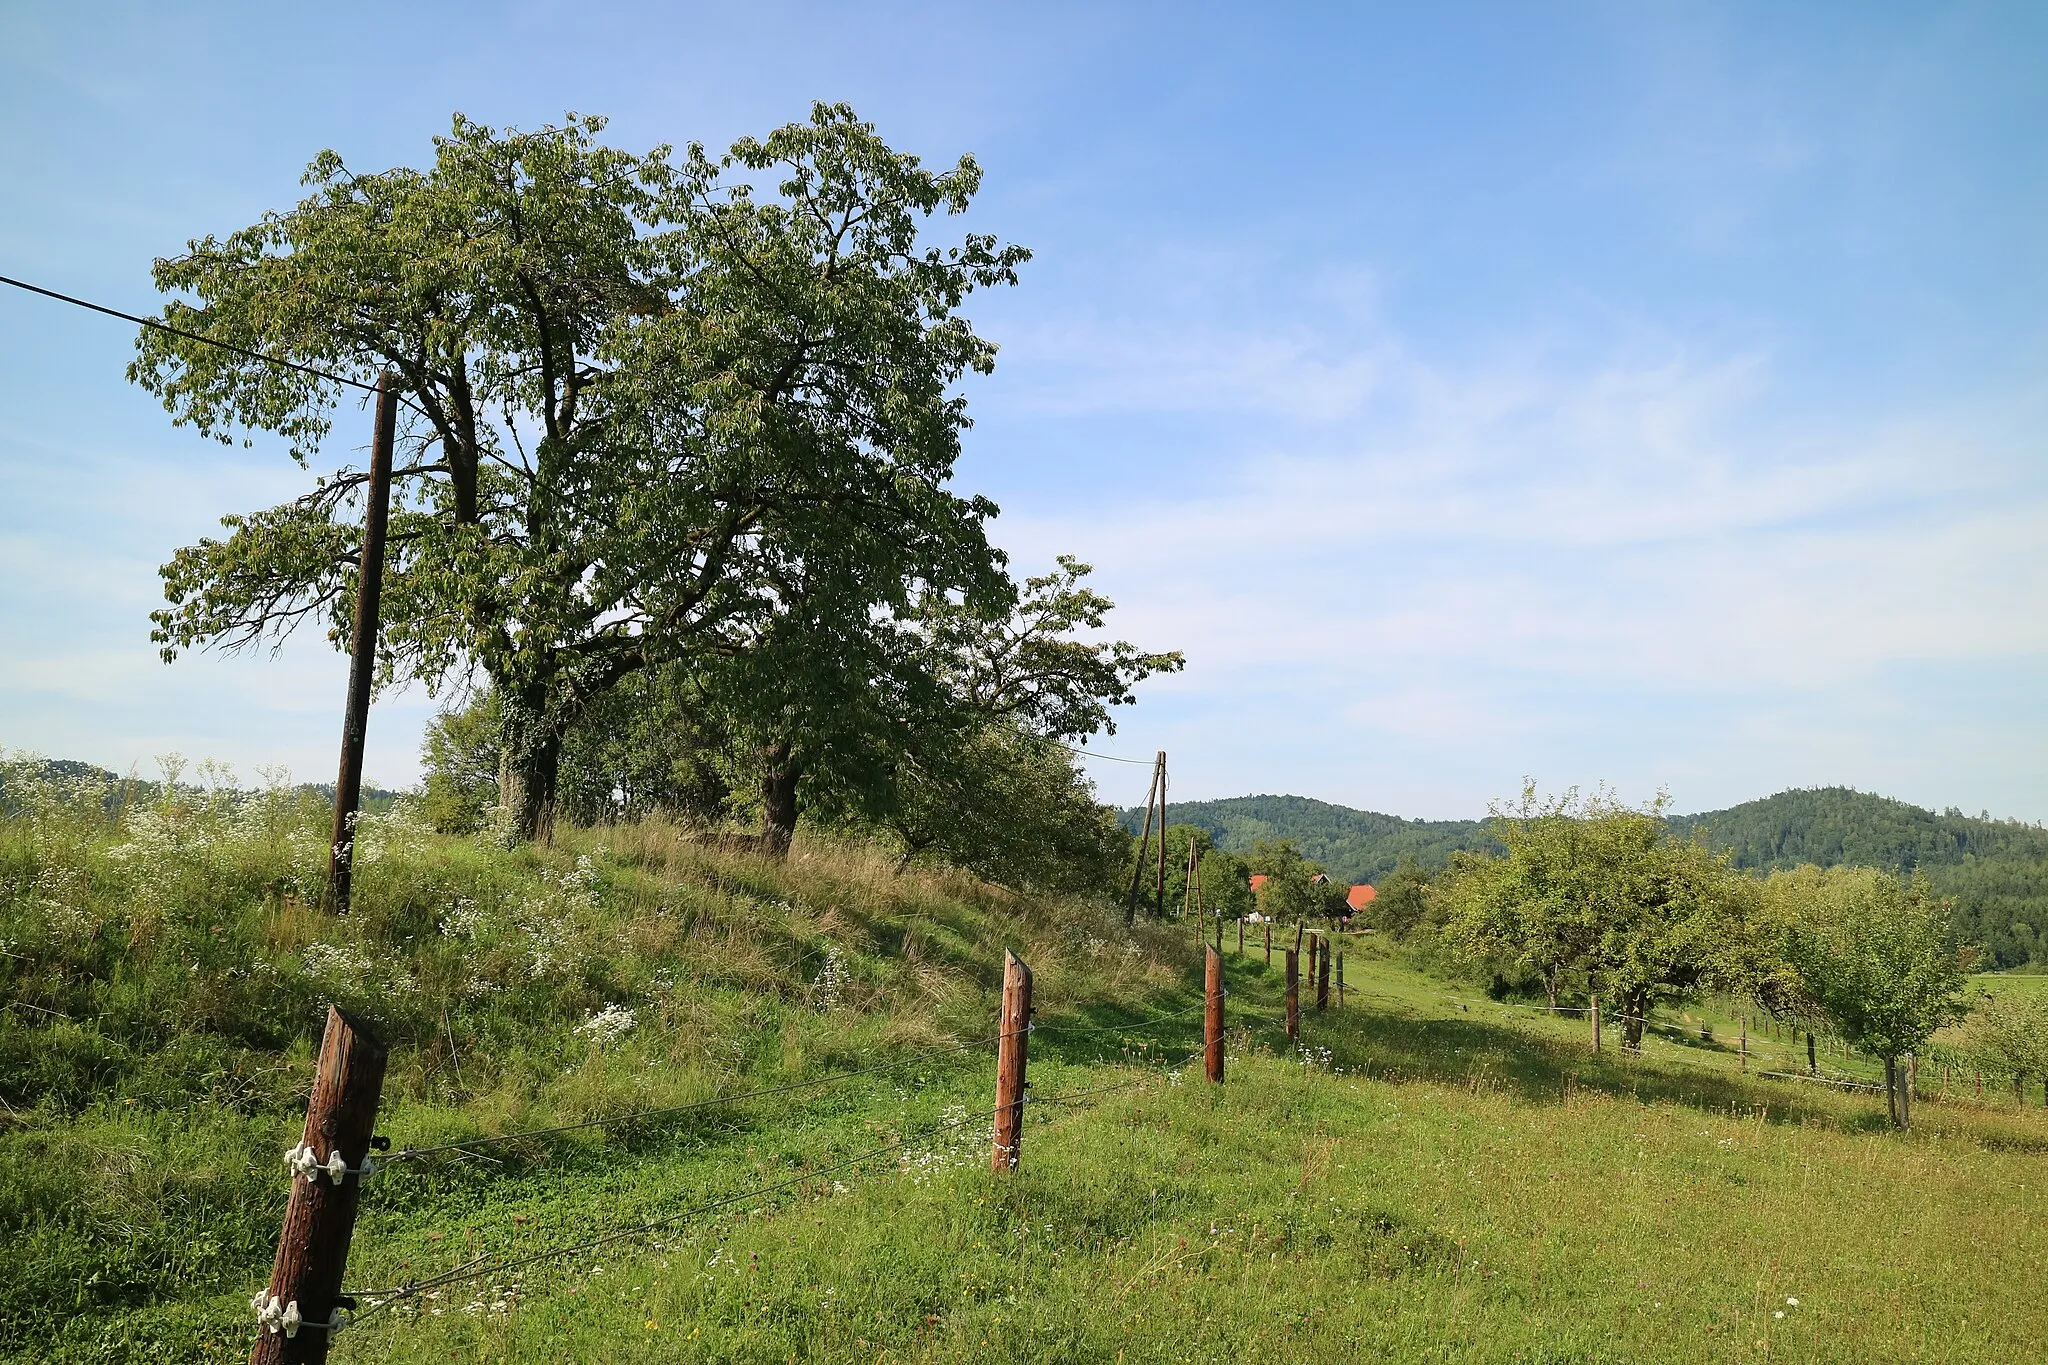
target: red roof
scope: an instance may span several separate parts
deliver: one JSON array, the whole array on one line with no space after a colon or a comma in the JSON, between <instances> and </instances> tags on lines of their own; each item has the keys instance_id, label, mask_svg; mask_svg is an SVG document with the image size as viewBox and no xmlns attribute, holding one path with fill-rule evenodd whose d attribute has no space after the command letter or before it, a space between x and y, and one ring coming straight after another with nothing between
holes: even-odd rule
<instances>
[{"instance_id":1,"label":"red roof","mask_svg":"<svg viewBox=\"0 0 2048 1365\"><path fill-rule=\"evenodd\" d=\"M1346 900L1353 910L1361 910L1376 899L1376 889L1370 885L1355 885L1350 888Z\"/></svg>"},{"instance_id":2,"label":"red roof","mask_svg":"<svg viewBox=\"0 0 2048 1365\"><path fill-rule=\"evenodd\" d=\"M1269 879L1268 875L1264 874L1253 874L1250 878L1250 887L1255 894Z\"/></svg>"}]
</instances>

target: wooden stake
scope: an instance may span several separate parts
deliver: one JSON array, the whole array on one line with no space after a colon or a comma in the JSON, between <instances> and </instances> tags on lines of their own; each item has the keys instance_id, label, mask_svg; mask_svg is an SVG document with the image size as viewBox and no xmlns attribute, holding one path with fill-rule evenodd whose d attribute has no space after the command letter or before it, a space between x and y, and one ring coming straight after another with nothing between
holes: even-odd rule
<instances>
[{"instance_id":1,"label":"wooden stake","mask_svg":"<svg viewBox=\"0 0 2048 1365\"><path fill-rule=\"evenodd\" d=\"M1244 920L1241 915L1237 920L1236 928L1237 932L1237 953L1241 958L1245 952L1245 927Z\"/></svg>"},{"instance_id":2,"label":"wooden stake","mask_svg":"<svg viewBox=\"0 0 2048 1365\"><path fill-rule=\"evenodd\" d=\"M1809 1075L1818 1075L1817 1066L1815 1036L1809 1029L1806 1034L1806 1045Z\"/></svg>"},{"instance_id":3,"label":"wooden stake","mask_svg":"<svg viewBox=\"0 0 2048 1365\"><path fill-rule=\"evenodd\" d=\"M1004 979L999 1028L1000 1032L996 1107L991 1162L992 1170L1000 1172L1015 1168L1020 1160L1031 1010L1032 973L1023 961L1006 949Z\"/></svg>"},{"instance_id":4,"label":"wooden stake","mask_svg":"<svg viewBox=\"0 0 2048 1365\"><path fill-rule=\"evenodd\" d=\"M1285 954L1285 1032L1290 1041L1299 1038L1299 949L1286 949Z\"/></svg>"},{"instance_id":5,"label":"wooden stake","mask_svg":"<svg viewBox=\"0 0 2048 1365\"><path fill-rule=\"evenodd\" d=\"M1739 1045L1739 1069L1746 1071L1748 1054L1747 1041L1747 1033L1748 1019L1745 1015L1741 1021L1741 1029Z\"/></svg>"},{"instance_id":6,"label":"wooden stake","mask_svg":"<svg viewBox=\"0 0 2048 1365\"><path fill-rule=\"evenodd\" d=\"M368 714L376 673L381 587L388 521L397 400L393 375L380 375L366 502L351 646L351 662L334 806L324 903L335 914L349 913L355 828L359 813Z\"/></svg>"},{"instance_id":7,"label":"wooden stake","mask_svg":"<svg viewBox=\"0 0 2048 1365\"><path fill-rule=\"evenodd\" d=\"M1318 935L1319 946L1317 955L1316 982L1316 1009L1319 1014L1327 1009L1329 1000L1331 979L1331 955L1327 941Z\"/></svg>"},{"instance_id":8,"label":"wooden stake","mask_svg":"<svg viewBox=\"0 0 2048 1365\"><path fill-rule=\"evenodd\" d=\"M1208 1082L1219 1085L1224 1079L1224 980L1222 955L1218 949L1212 948L1206 952L1205 971L1205 1071Z\"/></svg>"},{"instance_id":9,"label":"wooden stake","mask_svg":"<svg viewBox=\"0 0 2048 1365\"><path fill-rule=\"evenodd\" d=\"M1344 975L1344 952L1338 951L1336 958L1336 980L1338 1004L1340 1009L1343 1007L1345 986Z\"/></svg>"},{"instance_id":10,"label":"wooden stake","mask_svg":"<svg viewBox=\"0 0 2048 1365\"><path fill-rule=\"evenodd\" d=\"M1592 1039L1592 1049L1597 1055L1602 1049L1600 1008L1597 994L1593 994L1590 999L1590 1012Z\"/></svg>"},{"instance_id":11,"label":"wooden stake","mask_svg":"<svg viewBox=\"0 0 2048 1365\"><path fill-rule=\"evenodd\" d=\"M337 1152L349 1171L336 1180L324 1170L309 1175L293 1172L291 1191L265 1299L303 1325L288 1336L280 1320L260 1328L251 1365L278 1365L325 1362L333 1333L328 1327L342 1301L341 1292L362 1183L358 1173L370 1152L387 1056L386 1047L361 1023L330 1006L300 1146L324 1167Z\"/></svg>"},{"instance_id":12,"label":"wooden stake","mask_svg":"<svg viewBox=\"0 0 2048 1365\"><path fill-rule=\"evenodd\" d=\"M1264 957L1266 965L1271 965L1272 949L1272 943L1271 922L1268 920L1262 923L1264 950Z\"/></svg>"}]
</instances>

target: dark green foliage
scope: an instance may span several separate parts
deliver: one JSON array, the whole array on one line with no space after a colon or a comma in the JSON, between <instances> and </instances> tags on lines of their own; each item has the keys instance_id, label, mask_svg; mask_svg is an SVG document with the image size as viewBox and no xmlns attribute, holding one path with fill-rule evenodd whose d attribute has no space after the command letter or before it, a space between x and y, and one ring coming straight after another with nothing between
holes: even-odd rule
<instances>
[{"instance_id":1,"label":"dark green foliage","mask_svg":"<svg viewBox=\"0 0 2048 1365\"><path fill-rule=\"evenodd\" d=\"M1333 879L1348 884L1377 883L1406 854L1431 871L1443 867L1452 852L1463 849L1497 853L1501 850L1480 821L1425 821L1356 810L1299 796L1261 795L1208 801L1168 803L1168 822L1192 824L1208 831L1219 847L1243 855L1262 839L1289 839L1306 858L1321 864ZM1124 825L1135 833L1143 817L1142 807L1122 812Z\"/></svg>"},{"instance_id":2,"label":"dark green foliage","mask_svg":"<svg viewBox=\"0 0 2048 1365\"><path fill-rule=\"evenodd\" d=\"M1903 802L1842 787L1791 790L1725 810L1672 818L1672 828L1681 835L1701 830L1712 848L1731 853L1734 867L1758 871L1785 870L1799 865L1872 867L1902 876L1919 873L1937 895L1952 900L1957 932L1966 941L1981 944L1992 965L2007 967L2048 957L2048 830L2018 821L1965 816L1954 807L1939 815Z\"/></svg>"}]
</instances>

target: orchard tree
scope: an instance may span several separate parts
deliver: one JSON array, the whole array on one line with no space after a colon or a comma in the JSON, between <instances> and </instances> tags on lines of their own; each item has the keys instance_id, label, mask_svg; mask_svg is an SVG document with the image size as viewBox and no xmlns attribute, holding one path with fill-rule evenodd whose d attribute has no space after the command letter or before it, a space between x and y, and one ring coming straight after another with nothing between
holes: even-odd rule
<instances>
[{"instance_id":1,"label":"orchard tree","mask_svg":"<svg viewBox=\"0 0 2048 1365\"><path fill-rule=\"evenodd\" d=\"M329 151L310 166L306 199L225 238L206 237L155 268L169 325L362 382L395 374L405 411L385 582L381 680L440 684L480 668L498 699L504 796L522 836L545 837L551 824L564 737L588 706L639 670L752 648L776 612L775 573L824 557L855 608L898 609L928 593L979 590L999 569L982 529L994 505L947 492L967 415L956 381L992 367L994 351L957 312L970 290L1012 282L1027 252L972 233L943 248L919 243L930 215L964 212L981 176L971 158L937 173L887 146L845 106L816 105L810 118L711 157L699 146L634 155L599 144L603 120L586 116L532 132L498 131L457 116L430 169L356 173ZM247 647L320 619L339 643L351 614L362 469L328 465L308 495L225 523L229 535L180 550L163 570L168 606L153 618L166 657L191 646ZM223 439L269 430L311 468L329 435L340 388L315 376L145 329L129 375L161 398L175 421Z\"/></svg>"},{"instance_id":2,"label":"orchard tree","mask_svg":"<svg viewBox=\"0 0 2048 1365\"><path fill-rule=\"evenodd\" d=\"M1661 800L1638 810L1600 792L1582 800L1575 789L1544 801L1529 784L1516 808L1492 813L1492 833L1508 849L1505 857L1464 859L1445 889L1447 942L1466 960L1523 970L1539 977L1553 1006L1567 980L1608 996L1629 1048L1639 1049L1645 1020L1654 1006L1739 979L1756 941L1753 888L1700 845L1672 838L1664 826Z\"/></svg>"},{"instance_id":3,"label":"orchard tree","mask_svg":"<svg viewBox=\"0 0 2048 1365\"><path fill-rule=\"evenodd\" d=\"M1911 1094L1901 1059L1923 1047L1936 1031L1968 1013L1965 990L1975 954L1955 943L1951 909L1923 884L1869 868L1797 868L1791 876L1802 905L1785 928L1784 955L1798 972L1808 994L1844 1038L1885 1062L1889 1117L1897 1127L1911 1126Z\"/></svg>"},{"instance_id":4,"label":"orchard tree","mask_svg":"<svg viewBox=\"0 0 2048 1365\"><path fill-rule=\"evenodd\" d=\"M1982 1070L2010 1079L2016 1098L2022 1095L2025 1082L2035 1079L2043 1085L2043 1103L2048 1106L2048 991L2034 990L2004 990L1986 995L1969 1020L1968 1049Z\"/></svg>"}]
</instances>

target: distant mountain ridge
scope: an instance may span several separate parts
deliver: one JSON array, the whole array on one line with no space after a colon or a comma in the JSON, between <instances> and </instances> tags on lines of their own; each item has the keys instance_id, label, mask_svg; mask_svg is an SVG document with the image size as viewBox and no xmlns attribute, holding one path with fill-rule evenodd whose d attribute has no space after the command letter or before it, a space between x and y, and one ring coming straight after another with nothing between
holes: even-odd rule
<instances>
[{"instance_id":1,"label":"distant mountain ridge","mask_svg":"<svg viewBox=\"0 0 2048 1365\"><path fill-rule=\"evenodd\" d=\"M1903 874L1922 873L1940 894L1955 899L1959 931L2001 966L2048 961L2048 829L2022 822L1967 816L1952 808L1940 814L1899 801L1841 786L1790 790L1722 810L1672 817L1670 823L1679 834L1698 834L1741 868L1761 872L1805 864L1875 866ZM1483 820L1413 820L1290 795L1257 795L1208 801L1168 803L1167 821L1201 826L1222 848L1241 853L1261 838L1286 838L1341 880L1371 883L1386 875L1404 854L1435 870L1457 850L1500 853ZM1142 807L1120 812L1123 824L1136 833L1143 818Z\"/></svg>"}]
</instances>

